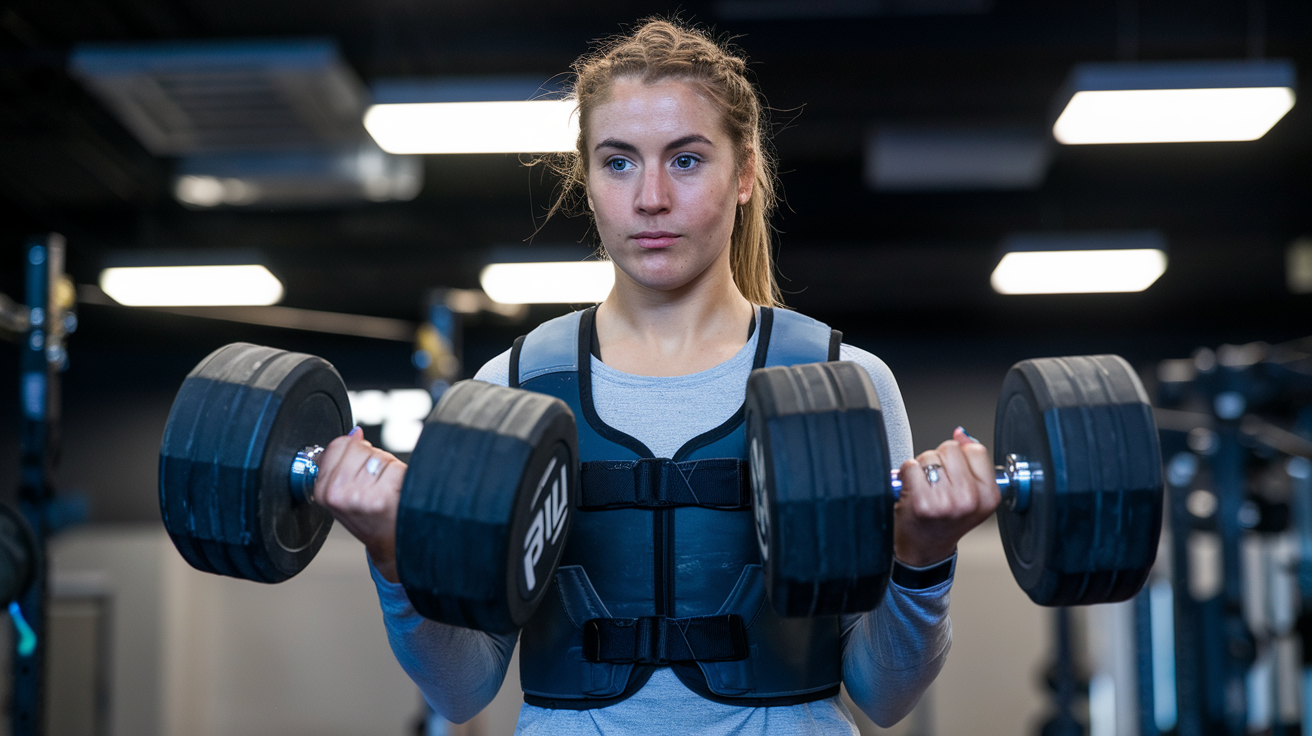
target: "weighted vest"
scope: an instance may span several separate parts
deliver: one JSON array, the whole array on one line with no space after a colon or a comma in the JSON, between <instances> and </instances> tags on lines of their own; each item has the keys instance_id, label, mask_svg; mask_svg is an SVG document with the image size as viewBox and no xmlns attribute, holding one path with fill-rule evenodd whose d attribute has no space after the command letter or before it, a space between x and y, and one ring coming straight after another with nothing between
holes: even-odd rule
<instances>
[{"instance_id":1,"label":"weighted vest","mask_svg":"<svg viewBox=\"0 0 1312 736\"><path fill-rule=\"evenodd\" d=\"M569 405L577 417L580 463L580 502L552 589L521 633L520 672L526 702L541 707L582 710L616 704L638 691L658 667L669 667L688 688L712 701L746 706L792 705L837 695L841 678L840 624L837 617L784 618L777 615L766 599L749 491L742 409L722 425L688 441L672 458L656 458L640 441L601 422L592 403L590 372L594 308L551 320L516 341L510 360L510 385L559 397ZM754 368L836 360L842 333L794 312L761 308Z\"/></svg>"}]
</instances>

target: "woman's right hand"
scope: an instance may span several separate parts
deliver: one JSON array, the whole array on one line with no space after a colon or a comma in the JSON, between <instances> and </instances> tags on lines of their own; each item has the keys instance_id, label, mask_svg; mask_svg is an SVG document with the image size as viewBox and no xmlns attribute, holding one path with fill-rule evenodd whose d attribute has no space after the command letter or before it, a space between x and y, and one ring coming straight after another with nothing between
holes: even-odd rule
<instances>
[{"instance_id":1,"label":"woman's right hand","mask_svg":"<svg viewBox=\"0 0 1312 736\"><path fill-rule=\"evenodd\" d=\"M317 459L319 470L314 489L315 502L329 511L333 517L364 544L373 565L384 578L393 583L398 582L395 554L395 530L400 491L407 466L390 453L375 447L363 437L363 431L357 426L350 434L334 439Z\"/></svg>"}]
</instances>

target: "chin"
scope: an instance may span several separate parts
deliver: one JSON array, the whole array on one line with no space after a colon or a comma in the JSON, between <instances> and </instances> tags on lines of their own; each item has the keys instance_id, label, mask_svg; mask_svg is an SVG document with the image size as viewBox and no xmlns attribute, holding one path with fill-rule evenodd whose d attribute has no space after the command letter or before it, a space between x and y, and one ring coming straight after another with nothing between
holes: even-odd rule
<instances>
[{"instance_id":1,"label":"chin","mask_svg":"<svg viewBox=\"0 0 1312 736\"><path fill-rule=\"evenodd\" d=\"M674 291L687 285L692 279L664 276L651 276L649 277L637 278L633 279L636 283L645 288L654 291L665 292Z\"/></svg>"}]
</instances>

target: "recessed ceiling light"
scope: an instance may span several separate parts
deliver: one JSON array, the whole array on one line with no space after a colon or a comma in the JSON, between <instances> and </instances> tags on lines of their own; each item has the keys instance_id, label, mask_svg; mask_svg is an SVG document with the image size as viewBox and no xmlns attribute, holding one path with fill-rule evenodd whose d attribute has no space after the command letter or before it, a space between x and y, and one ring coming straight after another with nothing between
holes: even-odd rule
<instances>
[{"instance_id":1,"label":"recessed ceiling light","mask_svg":"<svg viewBox=\"0 0 1312 736\"><path fill-rule=\"evenodd\" d=\"M1121 63L1081 64L1073 70L1058 101L1063 108L1052 129L1057 141L1069 145L1131 143L1249 141L1261 138L1291 109L1295 101L1294 89L1295 71L1288 61Z\"/></svg>"},{"instance_id":2,"label":"recessed ceiling light","mask_svg":"<svg viewBox=\"0 0 1312 736\"><path fill-rule=\"evenodd\" d=\"M113 267L102 270L99 281L101 289L118 303L128 306L224 306L273 305L283 297L283 287L279 280L262 265L239 265Z\"/></svg>"},{"instance_id":3,"label":"recessed ceiling light","mask_svg":"<svg viewBox=\"0 0 1312 736\"><path fill-rule=\"evenodd\" d=\"M364 118L364 126L382 149L393 154L493 153L527 153L569 151L575 148L579 129L575 102L568 100L531 100L378 104L370 107Z\"/></svg>"},{"instance_id":4,"label":"recessed ceiling light","mask_svg":"<svg viewBox=\"0 0 1312 736\"><path fill-rule=\"evenodd\" d=\"M492 263L484 268L480 275L480 282L488 297L497 302L505 304L542 304L551 303L584 304L601 302L609 295L614 283L614 267L610 261L589 261L567 262L545 262Z\"/></svg>"},{"instance_id":5,"label":"recessed ceiling light","mask_svg":"<svg viewBox=\"0 0 1312 736\"><path fill-rule=\"evenodd\" d=\"M1155 231L1137 233L1108 233L1042 234L1011 236L1004 242L1005 254L993 272L990 280L995 291L1002 294L1046 294L1139 292L1149 287L1164 273L1168 261L1165 251L1165 240Z\"/></svg>"}]
</instances>

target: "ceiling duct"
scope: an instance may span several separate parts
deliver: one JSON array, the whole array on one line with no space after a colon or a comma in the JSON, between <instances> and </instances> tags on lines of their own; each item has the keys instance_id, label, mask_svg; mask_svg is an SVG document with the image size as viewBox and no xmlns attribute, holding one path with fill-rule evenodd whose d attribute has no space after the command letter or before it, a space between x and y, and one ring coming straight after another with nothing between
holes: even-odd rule
<instances>
[{"instance_id":1,"label":"ceiling duct","mask_svg":"<svg viewBox=\"0 0 1312 736\"><path fill-rule=\"evenodd\" d=\"M366 89L340 56L332 40L126 44L88 44L77 47L70 58L69 71L103 101L148 150L157 155L173 155L311 147L354 142L364 137L361 118L367 99Z\"/></svg>"},{"instance_id":2,"label":"ceiling duct","mask_svg":"<svg viewBox=\"0 0 1312 736\"><path fill-rule=\"evenodd\" d=\"M422 158L414 156L399 156L386 153L368 139L355 144L322 151L270 151L251 153L207 154L185 157L177 163L173 194L184 205L194 208L233 207L290 208L363 202L406 201L414 198L422 188L423 178Z\"/></svg>"},{"instance_id":3,"label":"ceiling duct","mask_svg":"<svg viewBox=\"0 0 1312 736\"><path fill-rule=\"evenodd\" d=\"M866 139L865 176L868 187L880 191L938 191L1036 188L1043 183L1051 157L1051 146L1047 136L1025 128L1001 126L957 127L889 127L876 128Z\"/></svg>"}]
</instances>

